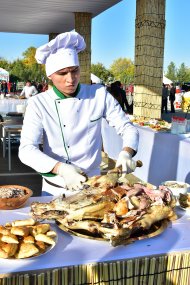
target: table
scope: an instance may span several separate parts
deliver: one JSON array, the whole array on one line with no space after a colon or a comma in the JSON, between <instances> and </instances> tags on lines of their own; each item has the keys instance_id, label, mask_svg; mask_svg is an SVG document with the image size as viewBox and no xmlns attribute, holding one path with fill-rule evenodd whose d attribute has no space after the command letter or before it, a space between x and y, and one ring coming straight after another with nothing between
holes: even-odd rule
<instances>
[{"instance_id":1,"label":"table","mask_svg":"<svg viewBox=\"0 0 190 285\"><path fill-rule=\"evenodd\" d=\"M27 99L19 99L7 98L3 98L5 99L0 99L0 114L5 115L10 112L17 112L17 107L18 105L22 105L26 106L27 104Z\"/></svg>"},{"instance_id":2,"label":"table","mask_svg":"<svg viewBox=\"0 0 190 285\"><path fill-rule=\"evenodd\" d=\"M175 135L170 133L158 132L153 130L148 127L141 127L136 125L139 132L139 147L137 155L135 156L135 160L141 160L143 163L143 167L137 168L134 173L137 177L154 185L159 185L163 182L167 180L176 180L184 182L190 183L190 170L189 166L190 156L190 134L182 135ZM102 131L103 145L105 153L112 159L116 160L120 151L122 147L123 142L121 137L116 133L115 129L109 126L105 120L103 120L102 125Z\"/></svg>"},{"instance_id":3,"label":"table","mask_svg":"<svg viewBox=\"0 0 190 285\"><path fill-rule=\"evenodd\" d=\"M1 123L2 128L2 132L3 148L3 157L7 156L6 155L6 140L8 137L8 170L11 171L11 142L12 136L19 135L19 137L22 129L22 125L21 120L24 120L22 119L21 119L19 124L18 125L17 120L13 121L10 122L12 123L7 122L3 123Z\"/></svg>"},{"instance_id":4,"label":"table","mask_svg":"<svg viewBox=\"0 0 190 285\"><path fill-rule=\"evenodd\" d=\"M40 256L24 260L8 260L0 263L0 284L6 285L43 284L74 284L72 285L81 284L147 284L156 284L189 285L190 277L190 241L189 237L190 227L190 216L186 211L177 208L178 219L170 224L166 230L160 235L153 238L137 241L126 246L111 247L108 242L85 239L65 233L55 225L51 225L58 232L58 243L52 250L45 254ZM51 201L52 197L31 197L27 203L23 208L10 211L0 210L0 224L18 219L26 219L30 217L30 203L34 201L43 202L47 202Z\"/></svg>"}]
</instances>

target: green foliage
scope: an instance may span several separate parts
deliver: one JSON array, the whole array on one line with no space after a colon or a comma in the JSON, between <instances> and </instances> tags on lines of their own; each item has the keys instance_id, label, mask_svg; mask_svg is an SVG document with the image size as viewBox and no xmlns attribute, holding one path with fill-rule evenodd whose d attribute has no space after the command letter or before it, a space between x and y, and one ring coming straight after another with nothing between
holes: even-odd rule
<instances>
[{"instance_id":1,"label":"green foliage","mask_svg":"<svg viewBox=\"0 0 190 285\"><path fill-rule=\"evenodd\" d=\"M28 71L23 61L23 60L18 59L12 63L9 70L10 76L10 81L25 81L28 75Z\"/></svg>"},{"instance_id":2,"label":"green foliage","mask_svg":"<svg viewBox=\"0 0 190 285\"><path fill-rule=\"evenodd\" d=\"M24 52L23 53L23 60L25 65L30 67L36 64L35 54L36 52L36 48L34 47L30 47Z\"/></svg>"},{"instance_id":3,"label":"green foliage","mask_svg":"<svg viewBox=\"0 0 190 285\"><path fill-rule=\"evenodd\" d=\"M177 69L174 62L170 62L170 63L167 68L167 72L166 72L165 76L174 82L177 80Z\"/></svg>"},{"instance_id":4,"label":"green foliage","mask_svg":"<svg viewBox=\"0 0 190 285\"><path fill-rule=\"evenodd\" d=\"M182 63L177 71L177 81L181 83L184 82L189 82L190 80L190 69L186 67L184 63Z\"/></svg>"},{"instance_id":5,"label":"green foliage","mask_svg":"<svg viewBox=\"0 0 190 285\"><path fill-rule=\"evenodd\" d=\"M5 59L4 58L0 58L0 67L8 71L10 67L10 63Z\"/></svg>"},{"instance_id":6,"label":"green foliage","mask_svg":"<svg viewBox=\"0 0 190 285\"><path fill-rule=\"evenodd\" d=\"M28 80L39 82L43 81L46 79L46 75L44 66L40 64L37 64L35 57L36 48L32 47L29 47L23 54L23 59L18 59L14 61L11 63L6 60L2 58L0 58L0 66L8 71L10 75L10 81L20 81L22 82Z\"/></svg>"},{"instance_id":7,"label":"green foliage","mask_svg":"<svg viewBox=\"0 0 190 285\"><path fill-rule=\"evenodd\" d=\"M118 80L122 82L124 84L128 84L134 81L134 64L132 60L127 58L117 58L113 63L110 68L111 73L114 75L114 80Z\"/></svg>"},{"instance_id":8,"label":"green foliage","mask_svg":"<svg viewBox=\"0 0 190 285\"><path fill-rule=\"evenodd\" d=\"M30 47L22 54L24 58L15 60L12 63L1 57L0 58L0 66L9 72L10 76L10 81L24 81L29 80L38 82L47 81L45 70L45 66L37 63L35 57L36 47ZM91 67L91 72L101 79L105 83L109 83L118 80L127 85L134 81L134 64L132 60L127 58L119 58L114 61L110 67L110 69L106 69L102 63L92 64ZM186 82L190 82L190 70L183 62L178 69L173 61L169 63L165 76L173 81L182 83Z\"/></svg>"},{"instance_id":9,"label":"green foliage","mask_svg":"<svg viewBox=\"0 0 190 285\"><path fill-rule=\"evenodd\" d=\"M170 62L170 63L167 68L167 72L166 72L165 76L174 82L178 82L182 84L185 82L190 82L190 68L188 68L183 62L178 69L176 67L174 62Z\"/></svg>"},{"instance_id":10,"label":"green foliage","mask_svg":"<svg viewBox=\"0 0 190 285\"><path fill-rule=\"evenodd\" d=\"M96 64L92 64L91 67L91 73L92 73L102 80L105 84L106 82L107 84L109 77L112 77L112 75L110 71L106 69L104 65L102 63L98 63Z\"/></svg>"}]
</instances>

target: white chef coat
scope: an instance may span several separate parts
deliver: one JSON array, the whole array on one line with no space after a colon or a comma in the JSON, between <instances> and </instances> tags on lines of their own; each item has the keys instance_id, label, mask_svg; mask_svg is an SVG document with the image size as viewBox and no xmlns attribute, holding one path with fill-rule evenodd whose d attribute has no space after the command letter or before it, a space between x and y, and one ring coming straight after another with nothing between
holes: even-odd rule
<instances>
[{"instance_id":1,"label":"white chef coat","mask_svg":"<svg viewBox=\"0 0 190 285\"><path fill-rule=\"evenodd\" d=\"M21 96L23 96L24 95L26 99L30 98L32 96L36 95L38 92L36 88L34 87L36 86L31 85L33 86L25 86L22 91L20 95Z\"/></svg>"},{"instance_id":2,"label":"white chef coat","mask_svg":"<svg viewBox=\"0 0 190 285\"><path fill-rule=\"evenodd\" d=\"M53 88L35 96L29 100L24 119L19 150L19 157L22 162L41 173L46 173L50 172L58 161L70 163L81 168L89 177L100 173L101 153L102 148L101 125L102 118L105 118L111 126L115 127L117 133L121 135L123 139L123 146L128 146L137 151L138 143L138 132L113 96L107 92L104 86L97 84L89 85L81 84L79 92L75 98L60 99L53 90ZM43 152L39 150L39 145L43 136ZM47 191L44 185L43 190Z\"/></svg>"}]
</instances>

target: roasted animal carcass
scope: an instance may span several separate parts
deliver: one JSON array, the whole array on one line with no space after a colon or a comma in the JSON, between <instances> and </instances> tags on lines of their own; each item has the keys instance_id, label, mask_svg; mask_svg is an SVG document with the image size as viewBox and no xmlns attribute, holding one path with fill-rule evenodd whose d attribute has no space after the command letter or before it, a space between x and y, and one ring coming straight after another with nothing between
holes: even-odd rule
<instances>
[{"instance_id":1,"label":"roasted animal carcass","mask_svg":"<svg viewBox=\"0 0 190 285\"><path fill-rule=\"evenodd\" d=\"M140 232L150 229L152 225L165 219L171 219L175 215L173 209L175 205L175 200L167 187L161 186L155 190L148 188L141 184L134 184L134 186L130 186L126 184L118 184L118 175L115 171L102 176L94 177L86 183L87 188L78 193L66 198L62 197L55 199L49 203L41 203L35 202L31 204L31 210L32 214L35 219L53 219L68 229L85 233L95 237L101 237L106 240L109 240L113 246L120 244L126 244L128 239L135 233Z\"/></svg>"},{"instance_id":2,"label":"roasted animal carcass","mask_svg":"<svg viewBox=\"0 0 190 285\"><path fill-rule=\"evenodd\" d=\"M179 198L179 203L182 208L190 208L190 193L184 194L180 193Z\"/></svg>"}]
</instances>

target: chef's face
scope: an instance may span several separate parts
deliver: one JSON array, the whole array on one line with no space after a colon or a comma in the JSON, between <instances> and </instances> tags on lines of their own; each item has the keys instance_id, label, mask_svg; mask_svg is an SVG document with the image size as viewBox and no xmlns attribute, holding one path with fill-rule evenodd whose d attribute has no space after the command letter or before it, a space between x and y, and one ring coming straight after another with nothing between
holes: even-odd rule
<instances>
[{"instance_id":1,"label":"chef's face","mask_svg":"<svg viewBox=\"0 0 190 285\"><path fill-rule=\"evenodd\" d=\"M48 77L52 80L52 81L56 88L66 96L72 96L76 90L77 87L80 79L80 70L79 66L76 66L72 67L68 67L57 71Z\"/></svg>"}]
</instances>

